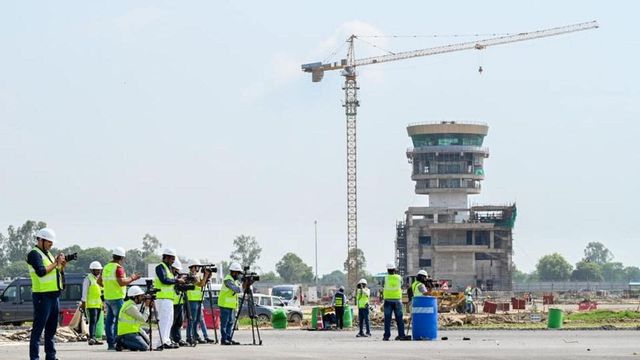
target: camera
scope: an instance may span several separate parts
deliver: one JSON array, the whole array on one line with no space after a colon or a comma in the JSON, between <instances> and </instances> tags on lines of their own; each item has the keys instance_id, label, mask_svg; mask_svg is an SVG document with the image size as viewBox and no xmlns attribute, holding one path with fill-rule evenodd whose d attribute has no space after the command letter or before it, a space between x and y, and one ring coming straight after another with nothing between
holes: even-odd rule
<instances>
[{"instance_id":1,"label":"camera","mask_svg":"<svg viewBox=\"0 0 640 360\"><path fill-rule=\"evenodd\" d=\"M153 279L146 279L145 281L146 289L144 294L144 298L147 299L155 300L156 298L156 294L161 290L156 288L155 288Z\"/></svg>"},{"instance_id":2,"label":"camera","mask_svg":"<svg viewBox=\"0 0 640 360\"><path fill-rule=\"evenodd\" d=\"M185 283L179 284L181 283L176 283L174 287L176 292L184 292L192 290L195 290L195 284L198 280L194 275L187 273L181 273L177 275L178 280L179 279L183 279Z\"/></svg>"},{"instance_id":3,"label":"camera","mask_svg":"<svg viewBox=\"0 0 640 360\"><path fill-rule=\"evenodd\" d=\"M245 282L252 283L258 281L260 281L260 277L257 273L253 272L249 272L250 268L249 266L244 266L243 269L244 271L242 275L242 281Z\"/></svg>"},{"instance_id":4,"label":"camera","mask_svg":"<svg viewBox=\"0 0 640 360\"><path fill-rule=\"evenodd\" d=\"M193 265L198 268L201 273L204 274L207 272L212 273L217 273L217 268L215 264L206 264L202 265Z\"/></svg>"},{"instance_id":5,"label":"camera","mask_svg":"<svg viewBox=\"0 0 640 360\"><path fill-rule=\"evenodd\" d=\"M68 263L68 261L73 261L78 259L77 251L76 253L68 254L70 255L65 255L65 259Z\"/></svg>"}]
</instances>

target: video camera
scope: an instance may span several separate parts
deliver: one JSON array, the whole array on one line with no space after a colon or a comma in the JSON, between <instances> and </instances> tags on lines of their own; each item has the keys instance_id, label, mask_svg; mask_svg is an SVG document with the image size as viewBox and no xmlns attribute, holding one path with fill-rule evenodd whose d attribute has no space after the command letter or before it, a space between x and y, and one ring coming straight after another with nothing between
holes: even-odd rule
<instances>
[{"instance_id":1,"label":"video camera","mask_svg":"<svg viewBox=\"0 0 640 360\"><path fill-rule=\"evenodd\" d=\"M440 287L440 283L434 279L428 278L421 282L427 287L427 289L439 288Z\"/></svg>"},{"instance_id":2,"label":"video camera","mask_svg":"<svg viewBox=\"0 0 640 360\"><path fill-rule=\"evenodd\" d=\"M255 272L250 272L250 267L248 266L244 266L243 269L244 271L242 275L242 282L247 282L251 284L257 281L260 281L260 276Z\"/></svg>"},{"instance_id":3,"label":"video camera","mask_svg":"<svg viewBox=\"0 0 640 360\"><path fill-rule=\"evenodd\" d=\"M77 260L78 258L77 252L67 255L66 254L64 255L67 262Z\"/></svg>"},{"instance_id":4,"label":"video camera","mask_svg":"<svg viewBox=\"0 0 640 360\"><path fill-rule=\"evenodd\" d=\"M199 271L203 274L207 273L205 272L213 273L217 273L217 266L214 264L205 264L201 265L192 265L192 267L197 267Z\"/></svg>"},{"instance_id":5,"label":"video camera","mask_svg":"<svg viewBox=\"0 0 640 360\"><path fill-rule=\"evenodd\" d=\"M185 281L182 284L176 283L174 287L176 292L184 292L192 290L195 290L195 284L198 280L195 276L189 273L179 273L176 278L178 279L182 279Z\"/></svg>"},{"instance_id":6,"label":"video camera","mask_svg":"<svg viewBox=\"0 0 640 360\"><path fill-rule=\"evenodd\" d=\"M147 279L145 280L146 288L144 295L145 300L148 299L155 300L157 292L162 291L159 289L155 288L153 279Z\"/></svg>"}]
</instances>

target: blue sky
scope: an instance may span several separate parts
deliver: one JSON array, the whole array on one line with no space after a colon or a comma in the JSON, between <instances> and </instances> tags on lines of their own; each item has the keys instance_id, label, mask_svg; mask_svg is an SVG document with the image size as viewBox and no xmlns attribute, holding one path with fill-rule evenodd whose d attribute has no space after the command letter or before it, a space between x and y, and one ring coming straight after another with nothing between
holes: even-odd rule
<instances>
[{"instance_id":1,"label":"blue sky","mask_svg":"<svg viewBox=\"0 0 640 360\"><path fill-rule=\"evenodd\" d=\"M299 70L299 64L323 60L351 33L383 35L513 33L594 20L601 22L598 30L509 45L478 52L468 51L361 68L360 74L359 145L359 245L366 253L369 271L378 272L393 258L394 227L408 206L427 203L414 193L405 151L410 144L405 125L415 122L448 120L488 122L490 129L485 143L490 149L482 195L470 198L472 203L518 203L519 217L515 228L514 259L519 269L532 270L538 257L557 250L575 264L588 241L601 241L625 264L638 266L637 192L634 180L640 176L638 141L640 40L635 29L638 6L629 1L615 6L596 1L476 2L324 2L305 7L299 2L170 1L48 2L19 1L0 4L0 230L28 219L45 220L58 232L61 245L136 247L148 231L186 256L227 259L235 234L254 234L263 247L262 268L270 271L285 252L293 251L313 266L313 220L319 221L319 273L341 268L346 254L344 124L340 75L330 73L317 85ZM382 48L398 51L468 40L464 38L421 39L370 39ZM355 50L358 57L383 53L361 42Z\"/></svg>"}]
</instances>

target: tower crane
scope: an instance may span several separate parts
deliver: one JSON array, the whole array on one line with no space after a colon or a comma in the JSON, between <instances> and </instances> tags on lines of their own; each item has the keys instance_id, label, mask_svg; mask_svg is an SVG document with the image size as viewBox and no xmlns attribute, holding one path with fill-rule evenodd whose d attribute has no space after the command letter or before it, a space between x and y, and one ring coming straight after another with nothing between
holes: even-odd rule
<instances>
[{"instance_id":1,"label":"tower crane","mask_svg":"<svg viewBox=\"0 0 640 360\"><path fill-rule=\"evenodd\" d=\"M342 70L341 74L345 79L343 88L344 92L344 104L346 119L347 169L347 234L348 256L347 260L348 268L348 285L351 289L358 279L357 268L357 179L356 117L359 104L357 94L358 90L356 68L363 66L427 56L467 50L482 50L488 47L566 34L598 28L597 20L576 24L529 32L494 37L481 40L452 44L417 50L394 53L378 56L356 59L354 53L354 41L359 37L353 34L347 38L347 57L338 62L328 63L319 62L304 64L300 67L304 72L311 73L313 82L319 82L323 79L325 71Z\"/></svg>"}]
</instances>

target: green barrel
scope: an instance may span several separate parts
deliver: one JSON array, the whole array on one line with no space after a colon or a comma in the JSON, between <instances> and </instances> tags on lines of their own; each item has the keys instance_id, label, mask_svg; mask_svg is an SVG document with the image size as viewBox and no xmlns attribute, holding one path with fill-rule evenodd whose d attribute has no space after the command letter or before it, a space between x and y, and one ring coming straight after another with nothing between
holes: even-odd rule
<instances>
[{"instance_id":1,"label":"green barrel","mask_svg":"<svg viewBox=\"0 0 640 360\"><path fill-rule=\"evenodd\" d=\"M314 307L312 308L311 319L311 329L316 329L317 331L317 323L319 312L319 307Z\"/></svg>"},{"instance_id":2,"label":"green barrel","mask_svg":"<svg viewBox=\"0 0 640 360\"><path fill-rule=\"evenodd\" d=\"M98 320L96 326L96 330L95 335L96 339L100 340L103 338L104 332L104 324L103 311L100 311L99 314Z\"/></svg>"},{"instance_id":3,"label":"green barrel","mask_svg":"<svg viewBox=\"0 0 640 360\"><path fill-rule=\"evenodd\" d=\"M343 323L344 327L349 328L351 328L353 324L353 310L351 306L350 306L345 309L343 319Z\"/></svg>"},{"instance_id":4,"label":"green barrel","mask_svg":"<svg viewBox=\"0 0 640 360\"><path fill-rule=\"evenodd\" d=\"M561 309L554 308L550 308L549 310L548 319L548 328L551 329L559 329L562 327L563 319L563 313Z\"/></svg>"},{"instance_id":5,"label":"green barrel","mask_svg":"<svg viewBox=\"0 0 640 360\"><path fill-rule=\"evenodd\" d=\"M286 329L287 327L287 315L284 309L280 308L279 309L275 309L272 314L271 319L272 327L275 329Z\"/></svg>"}]
</instances>

